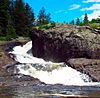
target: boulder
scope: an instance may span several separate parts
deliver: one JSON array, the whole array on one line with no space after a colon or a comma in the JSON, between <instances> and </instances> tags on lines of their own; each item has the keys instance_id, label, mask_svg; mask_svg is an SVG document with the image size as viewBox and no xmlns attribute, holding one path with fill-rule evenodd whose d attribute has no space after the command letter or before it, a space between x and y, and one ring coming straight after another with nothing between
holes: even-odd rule
<instances>
[{"instance_id":1,"label":"boulder","mask_svg":"<svg viewBox=\"0 0 100 98\"><path fill-rule=\"evenodd\" d=\"M79 58L75 58L73 59L69 59L67 62L68 65L73 68L76 69L81 72L85 74L88 74L91 78L92 76L92 80L95 81L100 81L100 59L96 60L98 59L93 59Z\"/></svg>"},{"instance_id":2,"label":"boulder","mask_svg":"<svg viewBox=\"0 0 100 98\"><path fill-rule=\"evenodd\" d=\"M41 31L36 29L34 29L31 31L32 47L32 51L33 55L40 58L44 58L46 60L56 61L57 62L66 61L66 59L75 58L83 58L96 59L100 59L100 34L92 29L85 27L77 26L62 24L56 24L56 27L48 29L48 30Z\"/></svg>"}]
</instances>

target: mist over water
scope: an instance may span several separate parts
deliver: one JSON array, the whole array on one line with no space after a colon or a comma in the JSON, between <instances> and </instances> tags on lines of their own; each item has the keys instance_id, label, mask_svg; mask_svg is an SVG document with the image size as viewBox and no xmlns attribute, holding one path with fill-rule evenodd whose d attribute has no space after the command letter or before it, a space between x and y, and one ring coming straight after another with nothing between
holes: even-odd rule
<instances>
[{"instance_id":1,"label":"mist over water","mask_svg":"<svg viewBox=\"0 0 100 98\"><path fill-rule=\"evenodd\" d=\"M51 62L52 61L47 62L44 60L40 58L33 57L31 52L30 52L32 47L32 43L31 41L22 46L17 46L13 48L13 51L9 52L9 53L13 55L12 57L21 64L16 65L19 71L19 73L26 75L28 75L32 77L37 78L42 82L46 83L47 84L56 84L73 85L79 85L81 86L86 85L90 86L88 85L99 85L100 87L100 83L98 82L92 82L92 81L88 75L81 73L70 67L69 67L62 62L61 63L57 63Z\"/></svg>"}]
</instances>

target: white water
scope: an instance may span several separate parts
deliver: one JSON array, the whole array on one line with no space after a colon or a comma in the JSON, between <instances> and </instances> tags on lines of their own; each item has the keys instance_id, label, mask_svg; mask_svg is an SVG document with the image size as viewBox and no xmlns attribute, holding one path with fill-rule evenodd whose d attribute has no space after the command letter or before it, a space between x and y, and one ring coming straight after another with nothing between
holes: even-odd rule
<instances>
[{"instance_id":1,"label":"white water","mask_svg":"<svg viewBox=\"0 0 100 98\"><path fill-rule=\"evenodd\" d=\"M56 84L73 85L100 85L100 83L94 82L94 83L89 79L88 75L83 74L70 67L69 67L63 63L55 63L48 61L50 62L46 62L45 60L38 58L32 56L32 54L29 54L28 51L30 51L32 46L32 42L31 41L27 43L23 46L17 46L12 49L14 50L8 53L10 53L14 55L14 59L20 63L22 64L16 65L19 70L19 73L26 75L29 75L35 78L37 78L41 81L47 84Z\"/></svg>"}]
</instances>

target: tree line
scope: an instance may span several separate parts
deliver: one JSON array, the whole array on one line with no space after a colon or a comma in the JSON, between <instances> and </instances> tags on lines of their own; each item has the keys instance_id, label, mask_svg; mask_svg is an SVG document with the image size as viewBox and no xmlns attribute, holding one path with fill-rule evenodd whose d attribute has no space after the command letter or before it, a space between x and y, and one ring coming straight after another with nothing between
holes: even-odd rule
<instances>
[{"instance_id":1,"label":"tree line","mask_svg":"<svg viewBox=\"0 0 100 98\"><path fill-rule=\"evenodd\" d=\"M37 19L35 19L35 15L32 9L28 3L24 3L23 0L0 0L0 38L2 37L6 37L7 40L10 40L12 37L13 39L19 36L29 36L29 33L31 29L35 26L38 26L39 28L39 30L47 29L51 27L54 27L56 23L51 21L50 13L46 13L44 7L41 8L37 17ZM74 20L72 20L70 24L81 25L79 26L86 25L87 25L91 23L100 23L100 18L94 19L93 18L90 22L88 19L87 13L85 13L84 18L85 19L81 22L79 18L78 17L75 24ZM92 25L93 28L97 27L94 25ZM52 24L48 26L49 23L50 23Z\"/></svg>"},{"instance_id":2,"label":"tree line","mask_svg":"<svg viewBox=\"0 0 100 98\"><path fill-rule=\"evenodd\" d=\"M89 22L87 13L85 13L83 21L79 21L81 20L78 18L76 20L76 24L74 20L71 21L70 24L75 25L84 26L85 25L89 25L93 23L100 23L100 16L97 17L99 18L93 19L90 21Z\"/></svg>"},{"instance_id":3,"label":"tree line","mask_svg":"<svg viewBox=\"0 0 100 98\"><path fill-rule=\"evenodd\" d=\"M43 7L39 12L38 18L39 19L35 20L35 15L32 9L28 3L24 3L23 0L0 0L0 38L1 36L3 37L7 36L5 37L9 40L11 38L16 38L18 36L28 36L31 29L32 29L33 25L40 25L49 23L51 19L50 17L50 13L46 14L45 11L45 10Z\"/></svg>"}]
</instances>

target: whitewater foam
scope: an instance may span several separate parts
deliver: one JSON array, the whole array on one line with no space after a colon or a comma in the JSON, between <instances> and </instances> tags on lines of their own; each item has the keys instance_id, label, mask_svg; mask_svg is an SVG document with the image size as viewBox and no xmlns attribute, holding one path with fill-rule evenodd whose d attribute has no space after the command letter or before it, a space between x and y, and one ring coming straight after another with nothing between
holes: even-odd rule
<instances>
[{"instance_id":1,"label":"whitewater foam","mask_svg":"<svg viewBox=\"0 0 100 98\"><path fill-rule=\"evenodd\" d=\"M50 62L52 61L47 62L44 60L43 59L34 57L29 54L28 51L31 50L32 46L32 42L31 41L22 46L17 46L13 48L13 51L9 52L9 53L14 55L14 59L20 63L22 63L17 65L16 65L19 70L19 73L26 75L29 75L35 78L37 78L41 81L48 84L56 84L73 85L100 85L100 83L96 83L96 82L94 83L92 82L88 75L84 74L81 73L70 67L69 67L63 63L56 63Z\"/></svg>"}]
</instances>

